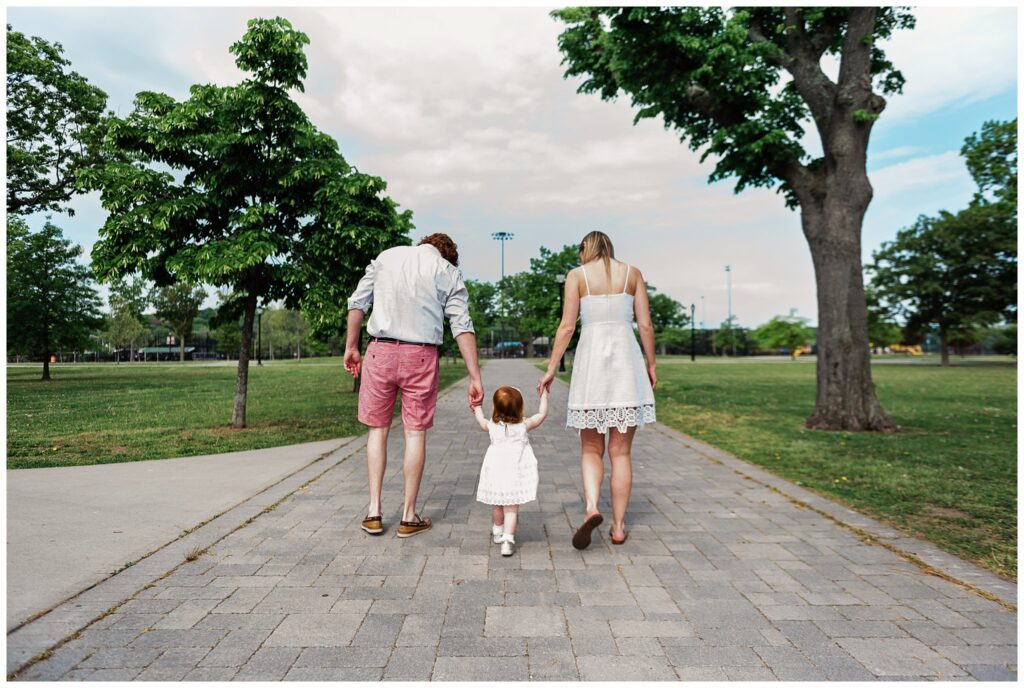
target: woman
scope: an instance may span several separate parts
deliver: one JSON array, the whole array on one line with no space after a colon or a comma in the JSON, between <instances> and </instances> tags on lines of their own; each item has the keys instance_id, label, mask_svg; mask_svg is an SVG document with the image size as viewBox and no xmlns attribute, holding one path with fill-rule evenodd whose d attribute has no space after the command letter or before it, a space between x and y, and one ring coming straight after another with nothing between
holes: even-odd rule
<instances>
[{"instance_id":1,"label":"woman","mask_svg":"<svg viewBox=\"0 0 1024 688\"><path fill-rule=\"evenodd\" d=\"M655 403L653 390L656 385L654 332L650 317L648 296L643 277L638 269L615 259L612 243L605 233L595 231L588 234L579 245L581 266L569 272L566 280L563 315L554 340L546 374L538 382L538 393L551 386L558 363L574 333L577 315L582 317L582 328L574 359L568 404L567 427L579 429L581 441L581 468L586 506L585 518L572 540L574 548L583 549L590 545L592 531L604 521L598 505L604 473L604 455L606 443L611 463L612 543L621 546L628 537L624 522L632 485L631 446L636 428L655 421ZM634 315L643 347L643 355L633 330Z\"/></svg>"}]
</instances>

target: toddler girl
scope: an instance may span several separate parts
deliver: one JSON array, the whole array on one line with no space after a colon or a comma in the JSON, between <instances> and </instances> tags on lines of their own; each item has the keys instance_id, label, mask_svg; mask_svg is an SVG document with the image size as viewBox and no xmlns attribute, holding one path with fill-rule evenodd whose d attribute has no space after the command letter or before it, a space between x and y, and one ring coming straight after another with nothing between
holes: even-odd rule
<instances>
[{"instance_id":1,"label":"toddler girl","mask_svg":"<svg viewBox=\"0 0 1024 688\"><path fill-rule=\"evenodd\" d=\"M523 413L524 402L521 392L515 387L503 386L494 393L492 419L486 420L481 406L474 407L474 413L479 427L490 435L490 445L483 460L477 494L477 501L492 505L492 538L494 543L501 544L501 554L508 557L513 554L519 505L535 500L538 481L537 461L530 444L527 432L541 425L548 413L548 390L542 394L538 413L524 420Z\"/></svg>"}]
</instances>

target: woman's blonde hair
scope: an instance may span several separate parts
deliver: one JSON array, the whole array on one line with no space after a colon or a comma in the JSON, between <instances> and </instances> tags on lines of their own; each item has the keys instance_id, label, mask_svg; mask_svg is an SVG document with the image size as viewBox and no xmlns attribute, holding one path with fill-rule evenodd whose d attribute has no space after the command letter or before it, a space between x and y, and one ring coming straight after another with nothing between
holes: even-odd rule
<instances>
[{"instance_id":1,"label":"woman's blonde hair","mask_svg":"<svg viewBox=\"0 0 1024 688\"><path fill-rule=\"evenodd\" d=\"M501 422L508 424L516 424L522 422L523 416L524 400L518 389L508 386L502 386L493 394L493 404L492 421L496 423Z\"/></svg>"},{"instance_id":2,"label":"woman's blonde hair","mask_svg":"<svg viewBox=\"0 0 1024 688\"><path fill-rule=\"evenodd\" d=\"M600 231L592 231L583 238L578 249L581 255L581 264L585 264L594 260L599 259L603 260L609 281L611 281L611 259L615 258L613 245L609 237L604 233Z\"/></svg>"}]
</instances>

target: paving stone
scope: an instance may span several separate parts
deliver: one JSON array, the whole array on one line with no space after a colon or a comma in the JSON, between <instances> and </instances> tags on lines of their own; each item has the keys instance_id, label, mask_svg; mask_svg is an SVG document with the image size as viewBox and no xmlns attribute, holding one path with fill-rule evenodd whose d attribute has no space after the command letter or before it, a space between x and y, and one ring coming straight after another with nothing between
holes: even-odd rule
<instances>
[{"instance_id":1,"label":"paving stone","mask_svg":"<svg viewBox=\"0 0 1024 688\"><path fill-rule=\"evenodd\" d=\"M303 650L294 663L293 668L338 668L361 667L383 667L388 664L391 653L391 648L371 647L311 647Z\"/></svg>"},{"instance_id":2,"label":"paving stone","mask_svg":"<svg viewBox=\"0 0 1024 688\"><path fill-rule=\"evenodd\" d=\"M527 680L529 676L529 666L527 657L446 657L438 656L435 662L431 680L436 681L486 681L497 680L504 681Z\"/></svg>"},{"instance_id":3,"label":"paving stone","mask_svg":"<svg viewBox=\"0 0 1024 688\"><path fill-rule=\"evenodd\" d=\"M610 621L611 631L616 638L631 637L660 638L669 637L695 637L696 633L690 624L680 618L673 620L642 620L614 619Z\"/></svg>"},{"instance_id":4,"label":"paving stone","mask_svg":"<svg viewBox=\"0 0 1024 688\"><path fill-rule=\"evenodd\" d=\"M836 640L838 644L878 677L897 676L946 677L961 675L966 673L953 663L914 638L891 638L881 639L844 638Z\"/></svg>"},{"instance_id":5,"label":"paving stone","mask_svg":"<svg viewBox=\"0 0 1024 688\"><path fill-rule=\"evenodd\" d=\"M380 681L383 669L362 667L330 668L293 668L284 676L284 680L307 681Z\"/></svg>"},{"instance_id":6,"label":"paving stone","mask_svg":"<svg viewBox=\"0 0 1024 688\"><path fill-rule=\"evenodd\" d=\"M436 647L441 633L441 621L436 615L410 614L405 617L396 642L399 647L413 646L426 647Z\"/></svg>"},{"instance_id":7,"label":"paving stone","mask_svg":"<svg viewBox=\"0 0 1024 688\"><path fill-rule=\"evenodd\" d=\"M404 615L396 614L369 614L364 617L363 622L351 642L353 646L369 646L390 648L394 646L405 619Z\"/></svg>"},{"instance_id":8,"label":"paving stone","mask_svg":"<svg viewBox=\"0 0 1024 688\"><path fill-rule=\"evenodd\" d=\"M190 667L169 667L159 668L150 666L136 676L134 680L145 681L182 681L189 672L193 669Z\"/></svg>"},{"instance_id":9,"label":"paving stone","mask_svg":"<svg viewBox=\"0 0 1024 688\"><path fill-rule=\"evenodd\" d=\"M556 607L501 607L491 606L486 608L485 635L489 637L521 637L566 636L566 624L562 610Z\"/></svg>"},{"instance_id":10,"label":"paving stone","mask_svg":"<svg viewBox=\"0 0 1024 688\"><path fill-rule=\"evenodd\" d=\"M1008 669L1005 665L975 664L969 664L964 667L973 678L980 681L1016 681L1018 676L1017 671Z\"/></svg>"},{"instance_id":11,"label":"paving stone","mask_svg":"<svg viewBox=\"0 0 1024 688\"><path fill-rule=\"evenodd\" d=\"M258 650L233 677L233 680L281 680L286 674L300 653L298 649L287 647L265 647Z\"/></svg>"},{"instance_id":12,"label":"paving stone","mask_svg":"<svg viewBox=\"0 0 1024 688\"><path fill-rule=\"evenodd\" d=\"M237 672L237 668L205 667L199 667L187 673L183 680L188 681L221 681L230 680Z\"/></svg>"},{"instance_id":13,"label":"paving stone","mask_svg":"<svg viewBox=\"0 0 1024 688\"><path fill-rule=\"evenodd\" d=\"M83 668L109 669L142 668L150 664L163 650L159 648L143 648L139 649L129 648L119 648L117 649L98 649L83 660L79 666Z\"/></svg>"},{"instance_id":14,"label":"paving stone","mask_svg":"<svg viewBox=\"0 0 1024 688\"><path fill-rule=\"evenodd\" d=\"M579 676L571 643L568 638L548 637L533 637L527 639L529 662L530 680L554 681L565 680L577 680Z\"/></svg>"},{"instance_id":15,"label":"paving stone","mask_svg":"<svg viewBox=\"0 0 1024 688\"><path fill-rule=\"evenodd\" d=\"M362 615L297 613L288 615L264 642L266 647L338 647L347 645L351 642L364 618Z\"/></svg>"},{"instance_id":16,"label":"paving stone","mask_svg":"<svg viewBox=\"0 0 1024 688\"><path fill-rule=\"evenodd\" d=\"M578 659L581 680L598 681L668 681L676 679L676 674L664 657L638 656L585 656Z\"/></svg>"},{"instance_id":17,"label":"paving stone","mask_svg":"<svg viewBox=\"0 0 1024 688\"><path fill-rule=\"evenodd\" d=\"M716 666L720 667L731 666L764 666L764 662L752 648L744 646L672 646L665 649L665 656L672 665L685 667L696 666Z\"/></svg>"},{"instance_id":18,"label":"paving stone","mask_svg":"<svg viewBox=\"0 0 1024 688\"><path fill-rule=\"evenodd\" d=\"M426 681L430 679L435 661L434 649L425 647L397 647L392 652L383 675L383 680L406 681Z\"/></svg>"},{"instance_id":19,"label":"paving stone","mask_svg":"<svg viewBox=\"0 0 1024 688\"><path fill-rule=\"evenodd\" d=\"M442 637L437 647L437 655L449 657L522 656L527 653L527 644L525 638L514 638Z\"/></svg>"},{"instance_id":20,"label":"paving stone","mask_svg":"<svg viewBox=\"0 0 1024 688\"><path fill-rule=\"evenodd\" d=\"M177 647L166 650L149 665L148 669L157 669L184 668L188 670L195 668L198 664L209 651L209 648L201 647Z\"/></svg>"}]
</instances>

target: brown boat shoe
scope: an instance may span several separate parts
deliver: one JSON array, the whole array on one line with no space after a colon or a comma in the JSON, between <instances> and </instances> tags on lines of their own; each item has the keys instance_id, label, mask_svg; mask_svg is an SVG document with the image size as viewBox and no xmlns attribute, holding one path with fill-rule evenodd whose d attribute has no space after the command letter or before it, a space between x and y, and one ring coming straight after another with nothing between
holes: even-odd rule
<instances>
[{"instance_id":1,"label":"brown boat shoe","mask_svg":"<svg viewBox=\"0 0 1024 688\"><path fill-rule=\"evenodd\" d=\"M377 535L382 533L384 529L383 528L382 515L377 515L375 516L369 516L362 521L361 528L366 532L370 534Z\"/></svg>"},{"instance_id":2,"label":"brown boat shoe","mask_svg":"<svg viewBox=\"0 0 1024 688\"><path fill-rule=\"evenodd\" d=\"M431 528L433 522L428 518L423 518L418 514L414 514L416 521L400 521L397 533L397 537L404 538L410 537L427 530Z\"/></svg>"}]
</instances>

